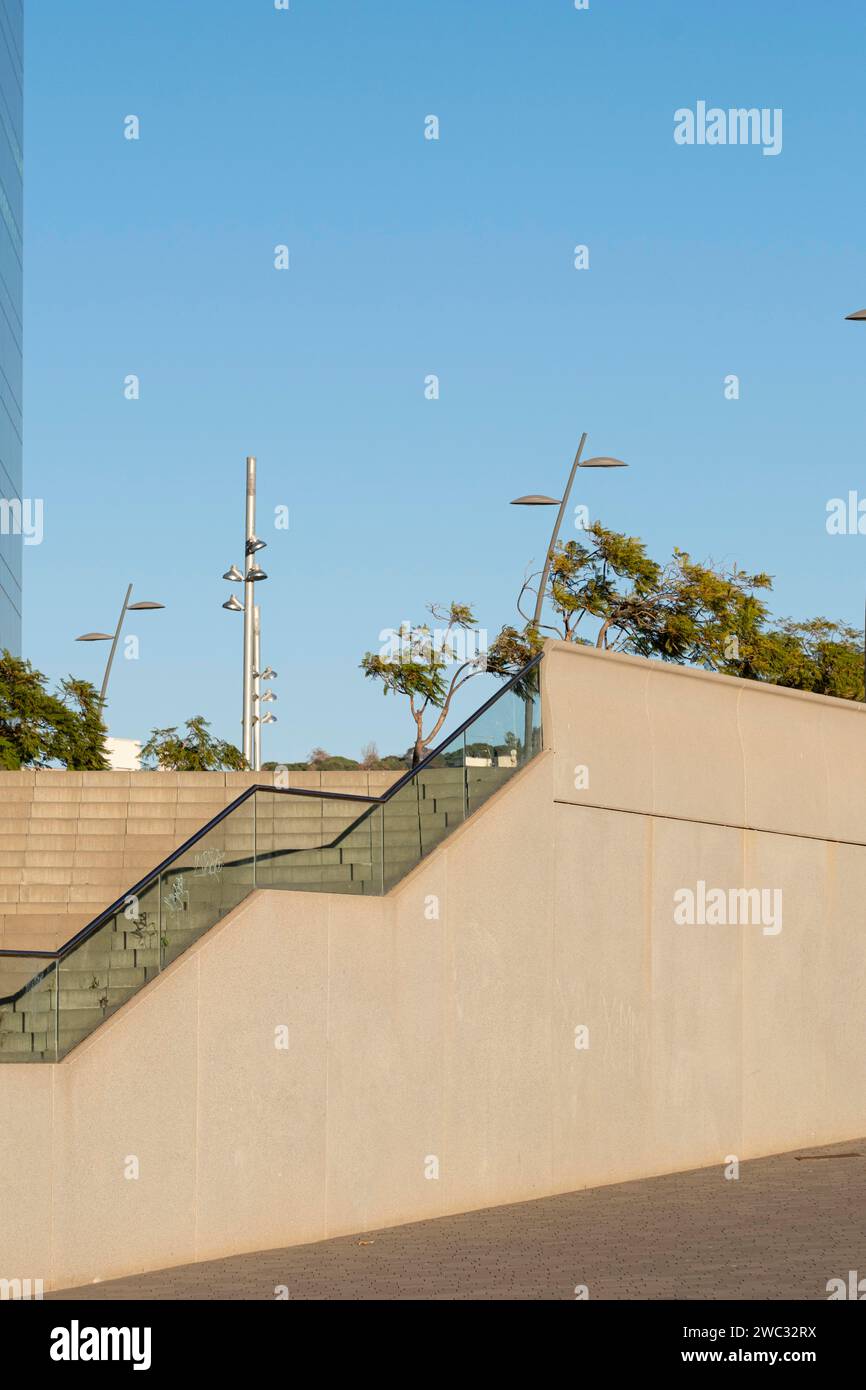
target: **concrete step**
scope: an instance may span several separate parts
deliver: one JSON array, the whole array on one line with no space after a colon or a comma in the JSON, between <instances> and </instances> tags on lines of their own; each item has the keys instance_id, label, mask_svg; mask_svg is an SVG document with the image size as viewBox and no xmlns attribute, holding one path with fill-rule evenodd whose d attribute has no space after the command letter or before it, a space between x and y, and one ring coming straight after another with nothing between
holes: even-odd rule
<instances>
[{"instance_id":1,"label":"concrete step","mask_svg":"<svg viewBox=\"0 0 866 1390\"><path fill-rule=\"evenodd\" d=\"M115 990L85 991L68 991L61 989L59 1017L61 1030L88 1028L97 1026L130 999L147 980L142 979L135 987ZM45 1019L54 1017L54 1008L34 1009L25 1007L23 1013L23 1032L35 1032L46 1027Z\"/></svg>"},{"instance_id":2,"label":"concrete step","mask_svg":"<svg viewBox=\"0 0 866 1390\"><path fill-rule=\"evenodd\" d=\"M289 865L276 867L271 870L266 879L263 875L258 886L288 887L303 883L314 882L321 887L354 881L371 880L377 871L373 862L366 864L359 863L317 868L315 872L304 866L293 867Z\"/></svg>"},{"instance_id":3,"label":"concrete step","mask_svg":"<svg viewBox=\"0 0 866 1390\"><path fill-rule=\"evenodd\" d=\"M48 1046L47 1034L39 1035L39 1042L34 1042L34 1035L22 1033L16 1034L0 1032L0 1054L13 1056L16 1061L28 1059L37 1060L54 1060L46 1055L46 1050Z\"/></svg>"}]
</instances>

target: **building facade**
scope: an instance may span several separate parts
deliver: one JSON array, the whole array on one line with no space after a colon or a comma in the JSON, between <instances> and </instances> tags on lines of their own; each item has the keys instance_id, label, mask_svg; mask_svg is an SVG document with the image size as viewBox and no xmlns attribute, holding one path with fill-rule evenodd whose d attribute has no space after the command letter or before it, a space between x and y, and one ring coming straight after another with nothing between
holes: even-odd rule
<instances>
[{"instance_id":1,"label":"building facade","mask_svg":"<svg viewBox=\"0 0 866 1390\"><path fill-rule=\"evenodd\" d=\"M0 0L0 646L20 655L22 599L22 530L28 524L22 489L22 436L23 156L23 0Z\"/></svg>"}]
</instances>

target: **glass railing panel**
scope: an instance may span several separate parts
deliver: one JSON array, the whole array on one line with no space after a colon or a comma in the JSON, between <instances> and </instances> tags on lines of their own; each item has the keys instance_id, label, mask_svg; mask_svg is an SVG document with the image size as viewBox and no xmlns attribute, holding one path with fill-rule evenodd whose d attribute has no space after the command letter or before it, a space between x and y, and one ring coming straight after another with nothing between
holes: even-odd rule
<instances>
[{"instance_id":1,"label":"glass railing panel","mask_svg":"<svg viewBox=\"0 0 866 1390\"><path fill-rule=\"evenodd\" d=\"M161 963L164 968L241 902L255 887L256 796L251 796L180 855L160 875L160 931Z\"/></svg>"},{"instance_id":2,"label":"glass railing panel","mask_svg":"<svg viewBox=\"0 0 866 1390\"><path fill-rule=\"evenodd\" d=\"M386 892L449 835L465 818L465 786L463 760L463 740L461 734L443 756L420 771L382 806L385 851L384 887Z\"/></svg>"},{"instance_id":3,"label":"glass railing panel","mask_svg":"<svg viewBox=\"0 0 866 1390\"><path fill-rule=\"evenodd\" d=\"M57 979L56 962L25 957L7 956L0 959L0 999L5 1000L0 1005L0 1061L14 1063L55 1061L57 1057Z\"/></svg>"},{"instance_id":4,"label":"glass railing panel","mask_svg":"<svg viewBox=\"0 0 866 1390\"><path fill-rule=\"evenodd\" d=\"M465 732L465 755L467 806L468 815L476 810L541 749L540 701L537 689L525 700L513 690L507 692L487 710L480 714Z\"/></svg>"},{"instance_id":5,"label":"glass railing panel","mask_svg":"<svg viewBox=\"0 0 866 1390\"><path fill-rule=\"evenodd\" d=\"M159 902L158 888L155 882L138 895L128 894L125 906L78 946L68 952L58 963L58 1057L64 1056L88 1036L160 971Z\"/></svg>"},{"instance_id":6,"label":"glass railing panel","mask_svg":"<svg viewBox=\"0 0 866 1390\"><path fill-rule=\"evenodd\" d=\"M289 793L263 791L256 794L256 887L363 894L381 891L381 853L376 853L381 837L380 823L374 813L379 809L364 802L337 798L295 796Z\"/></svg>"},{"instance_id":7,"label":"glass railing panel","mask_svg":"<svg viewBox=\"0 0 866 1390\"><path fill-rule=\"evenodd\" d=\"M505 692L458 735L441 747L433 761L422 768L383 805L385 854L384 887L386 893L541 749L540 700L536 678L524 698L514 690Z\"/></svg>"}]
</instances>

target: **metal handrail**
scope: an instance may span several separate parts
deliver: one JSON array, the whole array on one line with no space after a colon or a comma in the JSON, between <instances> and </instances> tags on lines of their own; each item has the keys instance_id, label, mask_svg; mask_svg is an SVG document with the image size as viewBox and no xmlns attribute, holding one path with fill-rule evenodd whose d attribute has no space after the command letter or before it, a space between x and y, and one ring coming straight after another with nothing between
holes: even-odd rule
<instances>
[{"instance_id":1,"label":"metal handrail","mask_svg":"<svg viewBox=\"0 0 866 1390\"><path fill-rule=\"evenodd\" d=\"M258 792L364 803L369 807L368 815L377 805L384 805L428 766L480 717L540 665L543 653L539 653L444 740L379 796L350 793L327 792L320 789L282 788L258 784L249 787L208 822L137 883L55 951L30 951L0 950L0 959L6 958L57 961L64 959L87 940L128 904L129 899L140 896L165 871L217 825ZM10 1003L45 976L43 972L14 995L0 999L0 1005ZM362 814L339 834L338 840L342 838L366 817ZM320 849L333 847L325 844Z\"/></svg>"}]
</instances>

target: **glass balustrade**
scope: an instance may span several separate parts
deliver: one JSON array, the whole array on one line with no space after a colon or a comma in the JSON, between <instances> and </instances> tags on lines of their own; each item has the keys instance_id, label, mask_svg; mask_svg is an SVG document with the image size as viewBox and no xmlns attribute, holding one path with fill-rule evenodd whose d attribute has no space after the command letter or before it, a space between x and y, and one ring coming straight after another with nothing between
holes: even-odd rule
<instances>
[{"instance_id":1,"label":"glass balustrade","mask_svg":"<svg viewBox=\"0 0 866 1390\"><path fill-rule=\"evenodd\" d=\"M56 958L0 951L0 1062L58 1061L256 889L380 895L388 892L542 749L538 663L492 700L381 799L260 789L245 794L102 918L67 944Z\"/></svg>"}]
</instances>

